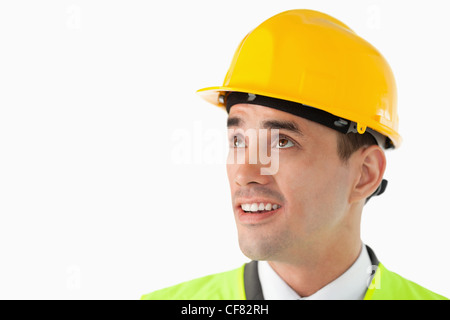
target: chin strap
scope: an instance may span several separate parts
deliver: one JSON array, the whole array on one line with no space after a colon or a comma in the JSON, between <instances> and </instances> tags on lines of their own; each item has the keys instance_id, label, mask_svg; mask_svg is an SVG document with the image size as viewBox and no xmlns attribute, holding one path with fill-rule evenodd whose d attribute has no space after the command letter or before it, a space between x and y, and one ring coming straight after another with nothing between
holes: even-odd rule
<instances>
[{"instance_id":1,"label":"chin strap","mask_svg":"<svg viewBox=\"0 0 450 320\"><path fill-rule=\"evenodd\" d=\"M385 192L388 182L387 180L383 179L382 180L380 184L373 194L366 199L365 203L367 203L371 197L376 196L380 195Z\"/></svg>"}]
</instances>

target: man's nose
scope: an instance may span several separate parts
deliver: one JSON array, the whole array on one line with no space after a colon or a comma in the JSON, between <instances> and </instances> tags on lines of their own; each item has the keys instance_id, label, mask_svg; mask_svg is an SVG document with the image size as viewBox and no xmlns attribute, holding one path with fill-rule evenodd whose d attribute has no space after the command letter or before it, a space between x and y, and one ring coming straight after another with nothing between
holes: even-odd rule
<instances>
[{"instance_id":1,"label":"man's nose","mask_svg":"<svg viewBox=\"0 0 450 320\"><path fill-rule=\"evenodd\" d=\"M249 184L254 183L264 185L269 183L271 179L271 175L263 175L261 169L266 165L262 165L259 161L256 163L249 163L247 156L245 163L239 164L235 164L236 168L235 174L235 178L234 180L237 185L241 186L245 186Z\"/></svg>"},{"instance_id":2,"label":"man's nose","mask_svg":"<svg viewBox=\"0 0 450 320\"><path fill-rule=\"evenodd\" d=\"M257 183L263 185L269 183L272 175L276 173L278 169L278 152L271 152L268 137L267 130L263 130L259 130L259 135L257 135L255 131L246 130L246 135L248 138L245 148L236 148L231 151L229 155L228 161L231 161L235 177L234 182L240 186L244 186L251 183Z\"/></svg>"}]
</instances>

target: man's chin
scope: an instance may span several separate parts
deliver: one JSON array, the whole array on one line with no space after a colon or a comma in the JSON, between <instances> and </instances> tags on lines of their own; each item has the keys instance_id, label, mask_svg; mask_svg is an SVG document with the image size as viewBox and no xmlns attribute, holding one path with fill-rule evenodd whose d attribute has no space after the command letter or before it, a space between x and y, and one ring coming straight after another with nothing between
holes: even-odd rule
<instances>
[{"instance_id":1,"label":"man's chin","mask_svg":"<svg viewBox=\"0 0 450 320\"><path fill-rule=\"evenodd\" d=\"M278 256L282 253L284 248L283 243L278 240L274 240L270 238L266 237L256 238L258 237L239 236L239 245L242 252L245 256L252 260L276 260Z\"/></svg>"}]
</instances>

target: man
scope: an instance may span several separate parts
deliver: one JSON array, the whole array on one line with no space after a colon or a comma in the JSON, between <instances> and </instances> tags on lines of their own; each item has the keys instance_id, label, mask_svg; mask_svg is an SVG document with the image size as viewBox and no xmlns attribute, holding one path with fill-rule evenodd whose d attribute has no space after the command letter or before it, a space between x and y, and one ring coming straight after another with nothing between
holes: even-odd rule
<instances>
[{"instance_id":1,"label":"man","mask_svg":"<svg viewBox=\"0 0 450 320\"><path fill-rule=\"evenodd\" d=\"M249 33L242 41L236 51L223 85L198 90L206 100L227 110L230 147L227 169L241 251L253 261L238 269L197 279L145 295L143 299L438 299L444 298L388 270L378 260L372 249L361 242L360 224L363 207L371 197L382 194L388 182L383 179L386 164L384 149L398 148L401 142L398 127L395 81L388 63L378 51L339 20L325 14L310 10L290 10L271 17ZM265 151L269 154L270 163L264 159Z\"/></svg>"}]
</instances>

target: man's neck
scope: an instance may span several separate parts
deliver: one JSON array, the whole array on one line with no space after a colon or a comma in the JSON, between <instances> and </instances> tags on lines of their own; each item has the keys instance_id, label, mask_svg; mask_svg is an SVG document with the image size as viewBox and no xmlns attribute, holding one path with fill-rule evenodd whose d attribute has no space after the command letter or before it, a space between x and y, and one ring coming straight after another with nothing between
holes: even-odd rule
<instances>
[{"instance_id":1,"label":"man's neck","mask_svg":"<svg viewBox=\"0 0 450 320\"><path fill-rule=\"evenodd\" d=\"M341 245L329 245L328 247L322 246L302 261L291 262L287 261L280 262L274 261L269 261L270 265L277 274L295 291L302 297L307 297L315 293L329 283L336 279L352 266L357 259L361 251L362 245L362 241L356 241L351 244Z\"/></svg>"}]
</instances>

